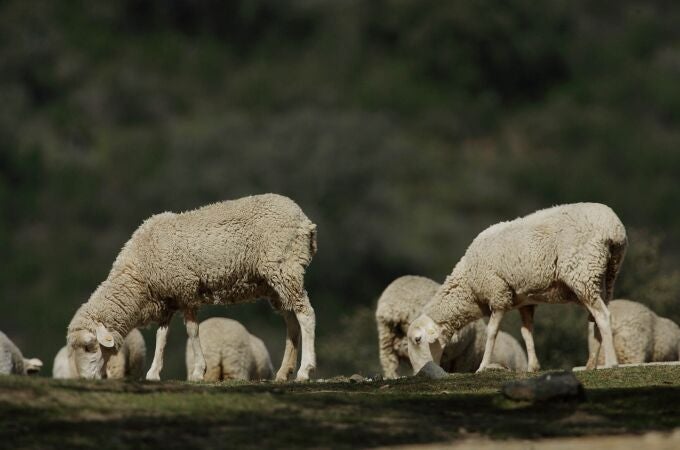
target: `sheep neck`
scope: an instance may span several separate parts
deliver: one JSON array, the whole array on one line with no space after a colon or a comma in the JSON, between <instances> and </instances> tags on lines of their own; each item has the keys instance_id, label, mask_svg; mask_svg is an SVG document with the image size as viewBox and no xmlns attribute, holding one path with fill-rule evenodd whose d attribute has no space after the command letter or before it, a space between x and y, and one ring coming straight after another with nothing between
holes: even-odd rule
<instances>
[{"instance_id":1,"label":"sheep neck","mask_svg":"<svg viewBox=\"0 0 680 450\"><path fill-rule=\"evenodd\" d=\"M140 325L140 314L142 303L146 295L146 291L142 284L125 271L112 272L108 278L98 287L87 302L83 304L74 317L69 326L69 332L84 328L94 333L98 323L102 323L109 331L113 332L117 348L121 347L122 341L132 329Z\"/></svg>"},{"instance_id":2,"label":"sheep neck","mask_svg":"<svg viewBox=\"0 0 680 450\"><path fill-rule=\"evenodd\" d=\"M464 267L459 264L434 295L430 302L425 307L424 314L428 315L440 328L444 342L448 342L454 333L462 329L467 325L483 316L483 312L477 302L474 294L463 273Z\"/></svg>"}]
</instances>

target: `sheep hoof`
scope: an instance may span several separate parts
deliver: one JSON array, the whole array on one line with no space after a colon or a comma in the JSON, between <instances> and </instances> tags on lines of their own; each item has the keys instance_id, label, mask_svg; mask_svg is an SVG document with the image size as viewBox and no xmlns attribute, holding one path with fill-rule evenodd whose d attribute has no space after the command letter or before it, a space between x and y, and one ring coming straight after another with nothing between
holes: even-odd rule
<instances>
[{"instance_id":1,"label":"sheep hoof","mask_svg":"<svg viewBox=\"0 0 680 450\"><path fill-rule=\"evenodd\" d=\"M194 372L189 378L189 381L203 381L203 374Z\"/></svg>"},{"instance_id":2,"label":"sheep hoof","mask_svg":"<svg viewBox=\"0 0 680 450\"><path fill-rule=\"evenodd\" d=\"M288 381L289 377L289 376L292 372L292 369L287 369L281 368L277 373L275 380L275 381L280 382L284 382Z\"/></svg>"},{"instance_id":3,"label":"sheep hoof","mask_svg":"<svg viewBox=\"0 0 680 450\"><path fill-rule=\"evenodd\" d=\"M533 365L529 365L527 369L528 372L536 372L540 370L540 365L538 364L531 364Z\"/></svg>"},{"instance_id":4,"label":"sheep hoof","mask_svg":"<svg viewBox=\"0 0 680 450\"><path fill-rule=\"evenodd\" d=\"M309 365L307 365L307 366L303 368L301 367L297 374L296 381L308 381L310 378L310 373L312 373L316 370L315 366Z\"/></svg>"},{"instance_id":5,"label":"sheep hoof","mask_svg":"<svg viewBox=\"0 0 680 450\"><path fill-rule=\"evenodd\" d=\"M160 381L160 375L157 373L153 373L149 372L146 376L146 380L151 381Z\"/></svg>"}]
</instances>

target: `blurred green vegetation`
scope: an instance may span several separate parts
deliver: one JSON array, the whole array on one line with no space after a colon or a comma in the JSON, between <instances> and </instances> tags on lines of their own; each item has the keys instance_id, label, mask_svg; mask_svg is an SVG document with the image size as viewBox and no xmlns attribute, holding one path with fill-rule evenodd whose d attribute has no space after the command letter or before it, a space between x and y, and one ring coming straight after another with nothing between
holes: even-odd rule
<instances>
[{"instance_id":1,"label":"blurred green vegetation","mask_svg":"<svg viewBox=\"0 0 680 450\"><path fill-rule=\"evenodd\" d=\"M377 371L377 344L371 312L382 289L395 277L412 272L443 281L472 238L488 225L555 204L580 201L606 202L618 213L631 232L630 248L616 294L645 302L658 312L680 322L680 209L680 6L672 2L628 1L595 4L584 0L529 2L379 0L374 2L316 0L162 1L0 1L0 291L0 326L28 355L42 357L48 373L74 311L105 277L119 249L145 217L166 210L186 210L214 201L270 191L292 196L319 226L319 252L308 271L307 286L317 314L320 375ZM584 363L586 314L575 306L538 308L536 331L539 356L546 368ZM266 341L276 361L282 353L284 329L281 319L259 304L228 308L206 308L201 315L233 315ZM184 330L174 323L164 377L183 377ZM515 317L504 326L518 336Z\"/></svg>"}]
</instances>

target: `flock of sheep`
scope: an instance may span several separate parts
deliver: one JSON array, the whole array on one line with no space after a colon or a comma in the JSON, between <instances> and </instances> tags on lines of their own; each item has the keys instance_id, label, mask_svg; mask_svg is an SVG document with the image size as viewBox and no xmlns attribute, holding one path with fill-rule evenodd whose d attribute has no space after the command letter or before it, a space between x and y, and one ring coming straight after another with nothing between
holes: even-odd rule
<instances>
[{"instance_id":1,"label":"flock of sheep","mask_svg":"<svg viewBox=\"0 0 680 450\"><path fill-rule=\"evenodd\" d=\"M176 312L182 312L187 330L186 364L188 380L265 379L288 380L296 370L299 352L302 360L295 379L307 380L315 369L315 314L304 286L304 274L316 251L316 227L291 199L279 195L267 194L216 203L188 212L154 214L137 229L117 257L108 276L76 312L67 329L66 344L55 357L53 373L54 378L142 378L147 352L139 327L158 323L154 356L145 379L160 380L169 322ZM537 371L540 367L533 340L533 318L536 304L579 303L590 312L588 368L680 359L680 328L670 320L659 317L643 305L626 300L612 300L614 286L627 246L625 227L609 207L591 202L552 207L514 220L493 225L478 235L442 285L421 276L402 276L391 283L380 296L376 312L381 363L385 378L397 378L400 362L410 363L414 373L432 360L450 372L468 372L500 367L517 371ZM283 360L276 374L264 343L234 320L214 317L198 324L197 313L201 305L249 302L264 298L284 317L287 332ZM37 372L43 364L39 359L24 359L17 347L0 331L0 374L25 374ZM522 321L521 331L527 354L514 338L498 329L505 312L518 308Z\"/></svg>"}]
</instances>

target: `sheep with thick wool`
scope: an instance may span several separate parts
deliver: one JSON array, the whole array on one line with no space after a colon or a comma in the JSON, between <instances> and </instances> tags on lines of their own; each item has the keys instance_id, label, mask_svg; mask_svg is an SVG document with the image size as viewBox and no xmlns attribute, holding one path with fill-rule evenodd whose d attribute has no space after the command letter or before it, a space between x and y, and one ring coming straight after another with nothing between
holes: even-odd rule
<instances>
[{"instance_id":1,"label":"sheep with thick wool","mask_svg":"<svg viewBox=\"0 0 680 450\"><path fill-rule=\"evenodd\" d=\"M380 360L384 376L389 379L398 377L399 362L408 362L407 330L411 322L419 315L423 308L441 285L426 277L407 275L396 279L388 285L379 298L375 314L378 332ZM480 319L467 325L453 335L443 350L440 365L449 372L471 372L477 369L483 358L486 324ZM514 371L525 371L527 367L527 357L518 342L510 335L500 331L490 362Z\"/></svg>"},{"instance_id":2,"label":"sheep with thick wool","mask_svg":"<svg viewBox=\"0 0 680 450\"><path fill-rule=\"evenodd\" d=\"M653 362L676 361L680 360L680 327L671 320L659 316L643 304L623 299L613 300L609 305L614 347L619 363L634 364ZM604 358L599 349L595 327L589 323L588 341L589 357L586 367L592 369L604 363Z\"/></svg>"},{"instance_id":3,"label":"sheep with thick wool","mask_svg":"<svg viewBox=\"0 0 680 450\"><path fill-rule=\"evenodd\" d=\"M27 359L23 357L22 353L16 345L2 332L0 332L0 375L8 375L12 374L19 375L30 375L39 372L43 365L42 360L35 358Z\"/></svg>"},{"instance_id":4,"label":"sheep with thick wool","mask_svg":"<svg viewBox=\"0 0 680 450\"><path fill-rule=\"evenodd\" d=\"M600 332L606 367L615 367L617 363L613 342L607 302L612 299L614 284L625 254L627 240L625 228L615 213L607 206L595 203L576 203L544 209L524 217L491 226L477 236L453 270L408 330L408 354L415 371L419 370L424 364L438 358L451 336L469 323L490 313L483 359L478 370L484 370L489 364L500 322L505 312L512 309L544 303L580 303L589 310ZM523 315L522 335L527 343L530 368L535 355L532 333L533 313Z\"/></svg>"},{"instance_id":5,"label":"sheep with thick wool","mask_svg":"<svg viewBox=\"0 0 680 450\"><path fill-rule=\"evenodd\" d=\"M199 335L202 351L206 361L206 369L204 381L215 382L228 379L247 380L265 380L273 378L274 373L272 364L269 354L262 340L253 335L240 323L232 319L213 317L200 323L199 330ZM194 354L191 344L187 341L186 354L187 375L189 376L194 366Z\"/></svg>"},{"instance_id":6,"label":"sheep with thick wool","mask_svg":"<svg viewBox=\"0 0 680 450\"><path fill-rule=\"evenodd\" d=\"M144 371L146 359L146 347L144 339L140 331L135 328L127 335L118 351L109 357L105 369L105 377L108 379L121 379L125 378L140 379L144 376ZM67 379L78 378L78 374L73 354L69 358L69 346L64 346L59 351L55 357L53 365L53 378L62 379ZM94 343L91 345L98 345Z\"/></svg>"},{"instance_id":7,"label":"sheep with thick wool","mask_svg":"<svg viewBox=\"0 0 680 450\"><path fill-rule=\"evenodd\" d=\"M76 368L82 378L100 378L107 359L121 346L123 339L133 328L158 322L155 354L146 379L159 380L169 321L177 310L183 312L190 344L194 352L194 366L190 380L202 380L206 366L199 340L197 312L200 305L244 303L263 298L268 299L273 308L281 312L287 325L287 335L283 360L277 375L277 380L285 380L295 369L301 340L302 357L297 379L305 381L316 366L314 347L315 315L304 287L304 273L316 251L316 227L293 201L286 197L274 194L265 194L216 203L183 213L163 213L151 217L137 229L118 255L107 278L77 311L68 328L67 342L75 356Z\"/></svg>"}]
</instances>

